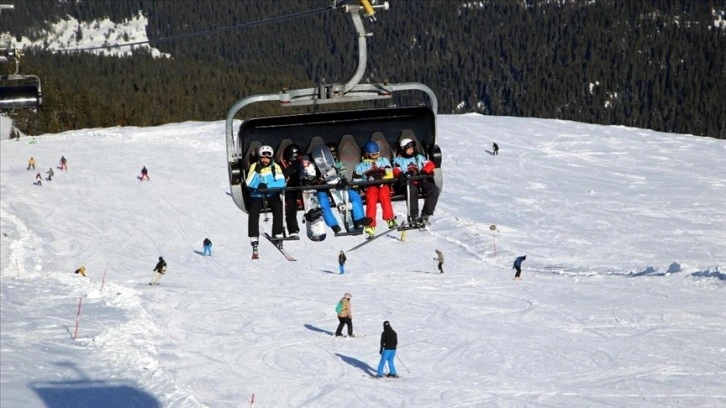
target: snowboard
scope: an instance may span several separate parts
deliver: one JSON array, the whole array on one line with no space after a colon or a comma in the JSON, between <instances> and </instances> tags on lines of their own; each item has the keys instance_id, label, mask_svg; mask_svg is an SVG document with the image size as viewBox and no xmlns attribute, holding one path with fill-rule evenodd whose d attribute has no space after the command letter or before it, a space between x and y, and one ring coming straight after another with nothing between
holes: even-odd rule
<instances>
[{"instance_id":1,"label":"snowboard","mask_svg":"<svg viewBox=\"0 0 726 408\"><path fill-rule=\"evenodd\" d=\"M317 190L304 190L301 194L305 211L304 219L306 227L306 232L309 239L316 242L323 241L326 237L326 225L322 216L322 210L320 206L317 194ZM301 168L298 173L302 179L300 184L304 184L307 181L314 180L316 176L315 166L306 155L300 159L300 164Z\"/></svg>"},{"instance_id":2,"label":"snowboard","mask_svg":"<svg viewBox=\"0 0 726 408\"><path fill-rule=\"evenodd\" d=\"M326 145L321 144L314 146L312 153L313 160L326 184L336 184L341 180L337 169L335 165L335 161L329 149ZM352 211L352 205L350 202L347 189L329 189L332 200L332 204L336 206L343 220L343 224L347 232L353 232L354 230Z\"/></svg>"}]
</instances>

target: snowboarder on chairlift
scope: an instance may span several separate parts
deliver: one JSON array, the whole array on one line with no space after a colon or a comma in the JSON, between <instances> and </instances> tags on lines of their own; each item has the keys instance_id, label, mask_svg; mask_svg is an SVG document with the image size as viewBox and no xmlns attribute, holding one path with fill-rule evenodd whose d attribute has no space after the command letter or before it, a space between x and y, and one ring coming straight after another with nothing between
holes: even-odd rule
<instances>
[{"instance_id":1,"label":"snowboarder on chairlift","mask_svg":"<svg viewBox=\"0 0 726 408\"><path fill-rule=\"evenodd\" d=\"M279 164L283 171L286 183L286 186L292 187L300 185L300 180L299 171L300 167L298 159L300 155L300 148L294 144L286 146ZM299 226L297 218L297 214L299 207L299 201L301 201L300 193L296 191L291 191L285 193L285 222L287 227L288 233L291 237L298 236L299 232Z\"/></svg>"},{"instance_id":2,"label":"snowboarder on chairlift","mask_svg":"<svg viewBox=\"0 0 726 408\"><path fill-rule=\"evenodd\" d=\"M269 206L273 214L272 237L279 239L283 237L282 204L279 191L269 192L260 192L259 189L282 188L286 186L284 173L278 164L273 162L274 149L268 145L262 145L257 152L257 161L250 166L245 183L250 190L250 197L248 209L248 233L253 249L253 257L257 254L259 235L259 218L263 208Z\"/></svg>"},{"instance_id":3,"label":"snowboarder on chairlift","mask_svg":"<svg viewBox=\"0 0 726 408\"><path fill-rule=\"evenodd\" d=\"M400 184L405 185L408 190L407 195L409 200L408 205L408 222L415 226L422 228L429 224L429 217L433 215L437 204L440 191L439 187L433 182L433 176L435 165L432 161L426 159L423 154L416 152L416 144L411 138L405 138L400 141L399 148L400 146L399 154L394 160L394 176L399 178ZM423 208L419 218L419 211L418 196L419 186L426 196ZM406 178L410 176L417 176L422 174L431 176L429 178L407 182Z\"/></svg>"},{"instance_id":4,"label":"snowboarder on chairlift","mask_svg":"<svg viewBox=\"0 0 726 408\"><path fill-rule=\"evenodd\" d=\"M330 183L337 179L336 190L344 190L347 194L350 213L353 223L353 230L358 231L371 224L371 219L365 217L362 200L357 191L348 187L348 181L340 172L342 167L345 172L345 167L333 156L335 162L331 168L316 168L316 173L318 177L317 183L324 184ZM317 196L325 223L332 229L335 234L340 233L341 229L337 219L333 213L332 208L331 197L332 191L322 189L317 191ZM325 146L330 150L330 145ZM339 201L341 196L337 196Z\"/></svg>"}]
</instances>

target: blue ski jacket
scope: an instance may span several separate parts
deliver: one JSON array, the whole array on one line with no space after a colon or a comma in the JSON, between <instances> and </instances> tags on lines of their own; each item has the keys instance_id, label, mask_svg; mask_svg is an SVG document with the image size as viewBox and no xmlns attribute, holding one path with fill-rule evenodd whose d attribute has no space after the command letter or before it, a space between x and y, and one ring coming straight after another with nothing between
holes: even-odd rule
<instances>
[{"instance_id":1,"label":"blue ski jacket","mask_svg":"<svg viewBox=\"0 0 726 408\"><path fill-rule=\"evenodd\" d=\"M281 168L278 164L273 163L266 167L260 169L259 174L256 170L259 165L258 163L254 163L250 167L245 183L250 190L250 197L257 198L262 198L263 194L258 192L257 189L260 184L266 184L268 188L281 188L286 186L285 177ZM265 193L268 197L279 193L275 192L273 193Z\"/></svg>"},{"instance_id":2,"label":"blue ski jacket","mask_svg":"<svg viewBox=\"0 0 726 408\"><path fill-rule=\"evenodd\" d=\"M379 157L375 160L366 158L356 165L354 172L354 178L361 178L366 181L373 180L389 179L393 177L391 164L388 158L383 157Z\"/></svg>"}]
</instances>

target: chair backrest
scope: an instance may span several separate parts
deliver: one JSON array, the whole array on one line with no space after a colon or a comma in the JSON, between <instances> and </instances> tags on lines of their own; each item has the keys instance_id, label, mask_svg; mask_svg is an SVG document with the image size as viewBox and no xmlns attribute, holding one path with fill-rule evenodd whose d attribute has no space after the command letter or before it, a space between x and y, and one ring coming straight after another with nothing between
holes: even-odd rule
<instances>
[{"instance_id":1,"label":"chair backrest","mask_svg":"<svg viewBox=\"0 0 726 408\"><path fill-rule=\"evenodd\" d=\"M360 162L362 154L360 146L356 142L353 136L349 134L345 134L341 139L338 147L339 159L346 168L348 180L352 180L352 175L355 169L355 166Z\"/></svg>"},{"instance_id":2,"label":"chair backrest","mask_svg":"<svg viewBox=\"0 0 726 408\"><path fill-rule=\"evenodd\" d=\"M316 145L325 144L325 142L321 137L317 136L316 136L312 138L311 139L306 150L304 151L306 151L305 155L311 156L313 149Z\"/></svg>"},{"instance_id":3,"label":"chair backrest","mask_svg":"<svg viewBox=\"0 0 726 408\"><path fill-rule=\"evenodd\" d=\"M390 145L386 139L384 134L381 132L374 132L371 137L371 141L373 141L377 143L379 147L381 157L385 157L389 159L389 162L393 157L393 151Z\"/></svg>"},{"instance_id":4,"label":"chair backrest","mask_svg":"<svg viewBox=\"0 0 726 408\"><path fill-rule=\"evenodd\" d=\"M253 141L249 145L244 157L245 169L249 169L252 164L257 161L257 150L262 144L258 141Z\"/></svg>"},{"instance_id":5,"label":"chair backrest","mask_svg":"<svg viewBox=\"0 0 726 408\"><path fill-rule=\"evenodd\" d=\"M275 151L275 162L279 164L282 160L285 148L293 143L294 142L290 139L285 139L281 141L279 145Z\"/></svg>"}]
</instances>

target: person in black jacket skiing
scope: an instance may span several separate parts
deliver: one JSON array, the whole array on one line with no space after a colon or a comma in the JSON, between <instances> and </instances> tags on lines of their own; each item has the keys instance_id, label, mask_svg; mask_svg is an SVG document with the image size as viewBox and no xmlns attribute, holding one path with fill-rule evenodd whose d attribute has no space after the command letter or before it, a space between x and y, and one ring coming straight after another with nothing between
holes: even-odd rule
<instances>
[{"instance_id":1,"label":"person in black jacket skiing","mask_svg":"<svg viewBox=\"0 0 726 408\"><path fill-rule=\"evenodd\" d=\"M149 284L150 285L158 285L161 278L166 271L167 265L164 259L160 255L159 260L154 269L155 274L152 280Z\"/></svg>"},{"instance_id":2,"label":"person in black jacket skiing","mask_svg":"<svg viewBox=\"0 0 726 408\"><path fill-rule=\"evenodd\" d=\"M397 334L390 325L389 321L384 321L383 326L383 330L380 341L380 349L379 353L381 356L377 371L377 377L383 377L383 372L385 363L388 362L389 370L387 377L392 377L396 378L398 377L394 363L397 345Z\"/></svg>"}]
</instances>

